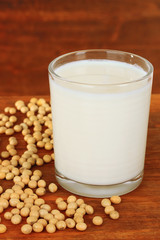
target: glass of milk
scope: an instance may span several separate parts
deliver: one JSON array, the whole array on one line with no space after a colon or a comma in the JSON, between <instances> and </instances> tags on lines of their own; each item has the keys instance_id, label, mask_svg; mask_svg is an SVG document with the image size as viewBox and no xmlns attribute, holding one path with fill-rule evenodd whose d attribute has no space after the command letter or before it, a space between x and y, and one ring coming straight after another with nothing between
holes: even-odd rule
<instances>
[{"instance_id":1,"label":"glass of milk","mask_svg":"<svg viewBox=\"0 0 160 240\"><path fill-rule=\"evenodd\" d=\"M62 187L73 193L85 196L94 197L108 197L112 195L121 195L131 191L138 187L142 180L143 174L145 155L149 112L153 73L153 67L151 63L145 59L134 54L115 50L86 50L69 53L61 56L53 60L49 65L49 75L51 99L53 124L53 131L55 162L55 169L56 179Z\"/></svg>"}]
</instances>

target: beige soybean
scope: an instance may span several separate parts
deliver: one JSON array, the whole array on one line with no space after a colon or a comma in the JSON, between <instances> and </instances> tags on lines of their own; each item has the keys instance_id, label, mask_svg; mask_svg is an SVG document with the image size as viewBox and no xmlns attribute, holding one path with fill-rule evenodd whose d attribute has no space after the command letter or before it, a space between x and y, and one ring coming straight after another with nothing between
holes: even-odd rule
<instances>
[{"instance_id":1,"label":"beige soybean","mask_svg":"<svg viewBox=\"0 0 160 240\"><path fill-rule=\"evenodd\" d=\"M10 115L9 120L11 123L15 123L17 121L17 117L15 116L11 116Z\"/></svg>"},{"instance_id":2,"label":"beige soybean","mask_svg":"<svg viewBox=\"0 0 160 240\"><path fill-rule=\"evenodd\" d=\"M22 180L23 179L19 176L15 176L13 180L14 182L18 182Z\"/></svg>"},{"instance_id":3,"label":"beige soybean","mask_svg":"<svg viewBox=\"0 0 160 240\"><path fill-rule=\"evenodd\" d=\"M33 205L34 204L27 202L29 203L25 203L24 206L25 207L29 208L30 210L31 208Z\"/></svg>"},{"instance_id":4,"label":"beige soybean","mask_svg":"<svg viewBox=\"0 0 160 240\"><path fill-rule=\"evenodd\" d=\"M15 166L12 166L11 164L7 166L8 170L11 172L14 167Z\"/></svg>"},{"instance_id":5,"label":"beige soybean","mask_svg":"<svg viewBox=\"0 0 160 240\"><path fill-rule=\"evenodd\" d=\"M87 214L86 213L86 210L83 208L78 208L77 210L76 208L76 213L83 215ZM91 211L89 208L88 212L90 213ZM89 212L89 210L90 210L90 211Z\"/></svg>"},{"instance_id":6,"label":"beige soybean","mask_svg":"<svg viewBox=\"0 0 160 240\"><path fill-rule=\"evenodd\" d=\"M39 218L39 211L34 211L32 210L29 214L29 216L33 216L34 217Z\"/></svg>"},{"instance_id":7,"label":"beige soybean","mask_svg":"<svg viewBox=\"0 0 160 240\"><path fill-rule=\"evenodd\" d=\"M40 187L36 189L36 193L38 196L42 196L45 195L46 191L45 188L41 187Z\"/></svg>"},{"instance_id":8,"label":"beige soybean","mask_svg":"<svg viewBox=\"0 0 160 240\"><path fill-rule=\"evenodd\" d=\"M0 122L0 126L3 127L5 125L5 121L1 120Z\"/></svg>"},{"instance_id":9,"label":"beige soybean","mask_svg":"<svg viewBox=\"0 0 160 240\"><path fill-rule=\"evenodd\" d=\"M60 197L58 197L57 199L56 197L55 203L57 204L62 201L64 201L64 199Z\"/></svg>"},{"instance_id":10,"label":"beige soybean","mask_svg":"<svg viewBox=\"0 0 160 240\"><path fill-rule=\"evenodd\" d=\"M7 167L11 166L10 163L10 161L8 160L3 160L1 163L2 166L6 167L9 166Z\"/></svg>"},{"instance_id":11,"label":"beige soybean","mask_svg":"<svg viewBox=\"0 0 160 240\"><path fill-rule=\"evenodd\" d=\"M6 129L7 128L3 126L1 127L0 128L0 134L1 134L5 133Z\"/></svg>"},{"instance_id":12,"label":"beige soybean","mask_svg":"<svg viewBox=\"0 0 160 240\"><path fill-rule=\"evenodd\" d=\"M64 220L65 219L65 215L61 213L58 213L53 216L59 221Z\"/></svg>"},{"instance_id":13,"label":"beige soybean","mask_svg":"<svg viewBox=\"0 0 160 240\"><path fill-rule=\"evenodd\" d=\"M22 167L25 169L31 169L32 166L30 162L23 162Z\"/></svg>"},{"instance_id":14,"label":"beige soybean","mask_svg":"<svg viewBox=\"0 0 160 240\"><path fill-rule=\"evenodd\" d=\"M92 220L93 224L99 226L100 224L101 226L103 222L103 218L99 216L95 216Z\"/></svg>"},{"instance_id":15,"label":"beige soybean","mask_svg":"<svg viewBox=\"0 0 160 240\"><path fill-rule=\"evenodd\" d=\"M0 233L5 233L6 232L7 228L4 224L0 224Z\"/></svg>"},{"instance_id":16,"label":"beige soybean","mask_svg":"<svg viewBox=\"0 0 160 240\"><path fill-rule=\"evenodd\" d=\"M68 218L64 221L66 222L66 226L69 228L74 228L76 224L74 220L72 218Z\"/></svg>"},{"instance_id":17,"label":"beige soybean","mask_svg":"<svg viewBox=\"0 0 160 240\"><path fill-rule=\"evenodd\" d=\"M7 128L11 128L13 126L13 122L7 121L5 124L5 125Z\"/></svg>"},{"instance_id":18,"label":"beige soybean","mask_svg":"<svg viewBox=\"0 0 160 240\"><path fill-rule=\"evenodd\" d=\"M38 166L42 166L44 163L43 159L39 158L37 158L36 161L36 165Z\"/></svg>"},{"instance_id":19,"label":"beige soybean","mask_svg":"<svg viewBox=\"0 0 160 240\"><path fill-rule=\"evenodd\" d=\"M49 222L50 223L55 225L58 221L55 217L54 217L50 219Z\"/></svg>"},{"instance_id":20,"label":"beige soybean","mask_svg":"<svg viewBox=\"0 0 160 240\"><path fill-rule=\"evenodd\" d=\"M5 172L0 172L0 180L5 179L6 175Z\"/></svg>"},{"instance_id":21,"label":"beige soybean","mask_svg":"<svg viewBox=\"0 0 160 240\"><path fill-rule=\"evenodd\" d=\"M112 206L106 206L104 210L106 214L110 214L113 210L114 212L114 207Z\"/></svg>"},{"instance_id":22,"label":"beige soybean","mask_svg":"<svg viewBox=\"0 0 160 240\"><path fill-rule=\"evenodd\" d=\"M13 128L15 132L21 132L22 130L22 126L18 125L15 125Z\"/></svg>"},{"instance_id":23,"label":"beige soybean","mask_svg":"<svg viewBox=\"0 0 160 240\"><path fill-rule=\"evenodd\" d=\"M3 191L3 188L4 187L0 186L0 195Z\"/></svg>"},{"instance_id":24,"label":"beige soybean","mask_svg":"<svg viewBox=\"0 0 160 240\"><path fill-rule=\"evenodd\" d=\"M15 207L16 207L16 205L20 202L19 199L15 198L13 198L9 200L10 206Z\"/></svg>"},{"instance_id":25,"label":"beige soybean","mask_svg":"<svg viewBox=\"0 0 160 240\"><path fill-rule=\"evenodd\" d=\"M52 159L50 155L44 155L43 158L44 162L47 163L51 162Z\"/></svg>"},{"instance_id":26,"label":"beige soybean","mask_svg":"<svg viewBox=\"0 0 160 240\"><path fill-rule=\"evenodd\" d=\"M46 210L49 212L51 211L51 209L50 205L46 204L42 204L40 207L41 209L45 209Z\"/></svg>"},{"instance_id":27,"label":"beige soybean","mask_svg":"<svg viewBox=\"0 0 160 240\"><path fill-rule=\"evenodd\" d=\"M39 198L35 200L34 203L35 205L40 206L45 203L44 199L40 198Z\"/></svg>"},{"instance_id":28,"label":"beige soybean","mask_svg":"<svg viewBox=\"0 0 160 240\"><path fill-rule=\"evenodd\" d=\"M29 216L30 210L29 208L25 207L23 207L20 211L21 216L24 217L25 217Z\"/></svg>"},{"instance_id":29,"label":"beige soybean","mask_svg":"<svg viewBox=\"0 0 160 240\"><path fill-rule=\"evenodd\" d=\"M30 180L29 176L27 175L22 175L22 180L21 180L24 184L28 184Z\"/></svg>"},{"instance_id":30,"label":"beige soybean","mask_svg":"<svg viewBox=\"0 0 160 240\"><path fill-rule=\"evenodd\" d=\"M44 228L42 224L38 222L37 222L33 224L33 231L38 233L43 231L43 227Z\"/></svg>"},{"instance_id":31,"label":"beige soybean","mask_svg":"<svg viewBox=\"0 0 160 240\"><path fill-rule=\"evenodd\" d=\"M4 210L3 206L0 205L0 212L1 214Z\"/></svg>"},{"instance_id":32,"label":"beige soybean","mask_svg":"<svg viewBox=\"0 0 160 240\"><path fill-rule=\"evenodd\" d=\"M20 196L20 198L23 202L24 200L25 199L28 197L28 194L24 193L23 192Z\"/></svg>"},{"instance_id":33,"label":"beige soybean","mask_svg":"<svg viewBox=\"0 0 160 240\"><path fill-rule=\"evenodd\" d=\"M45 219L41 218L40 220L39 218L37 222L42 224L44 228L45 227L47 226L47 221Z\"/></svg>"},{"instance_id":34,"label":"beige soybean","mask_svg":"<svg viewBox=\"0 0 160 240\"><path fill-rule=\"evenodd\" d=\"M71 208L70 208L68 209L67 209L65 213L67 215L65 216L72 217L75 213L75 209Z\"/></svg>"},{"instance_id":35,"label":"beige soybean","mask_svg":"<svg viewBox=\"0 0 160 240\"><path fill-rule=\"evenodd\" d=\"M24 206L24 202L18 202L16 206L18 209L22 209Z\"/></svg>"},{"instance_id":36,"label":"beige soybean","mask_svg":"<svg viewBox=\"0 0 160 240\"><path fill-rule=\"evenodd\" d=\"M53 218L53 215L50 213L48 213L44 215L44 219L48 221Z\"/></svg>"},{"instance_id":37,"label":"beige soybean","mask_svg":"<svg viewBox=\"0 0 160 240\"><path fill-rule=\"evenodd\" d=\"M24 106L22 106L21 108L20 106L20 111L25 114L26 112L27 114L28 109L29 111L28 107Z\"/></svg>"},{"instance_id":38,"label":"beige soybean","mask_svg":"<svg viewBox=\"0 0 160 240\"><path fill-rule=\"evenodd\" d=\"M16 191L22 190L23 187L24 189L25 184L24 183L20 181L16 181L15 183L16 189L17 187ZM17 188L18 187L20 188Z\"/></svg>"},{"instance_id":39,"label":"beige soybean","mask_svg":"<svg viewBox=\"0 0 160 240\"><path fill-rule=\"evenodd\" d=\"M66 225L65 221L61 220L57 222L56 225L56 226L58 230L62 230L66 229Z\"/></svg>"},{"instance_id":40,"label":"beige soybean","mask_svg":"<svg viewBox=\"0 0 160 240\"><path fill-rule=\"evenodd\" d=\"M77 199L74 195L70 195L67 199L67 203L76 202Z\"/></svg>"},{"instance_id":41,"label":"beige soybean","mask_svg":"<svg viewBox=\"0 0 160 240\"><path fill-rule=\"evenodd\" d=\"M30 234L32 231L32 226L28 224L24 224L21 228L21 232L24 234Z\"/></svg>"},{"instance_id":42,"label":"beige soybean","mask_svg":"<svg viewBox=\"0 0 160 240\"><path fill-rule=\"evenodd\" d=\"M54 153L52 153L51 156L52 160L56 159L55 158Z\"/></svg>"},{"instance_id":43,"label":"beige soybean","mask_svg":"<svg viewBox=\"0 0 160 240\"><path fill-rule=\"evenodd\" d=\"M31 166L34 166L36 161L34 158L31 157L27 159L27 162L31 164Z\"/></svg>"},{"instance_id":44,"label":"beige soybean","mask_svg":"<svg viewBox=\"0 0 160 240\"><path fill-rule=\"evenodd\" d=\"M13 172L14 176L18 176L20 173L19 169L15 167L12 169L12 174Z\"/></svg>"},{"instance_id":45,"label":"beige soybean","mask_svg":"<svg viewBox=\"0 0 160 240\"><path fill-rule=\"evenodd\" d=\"M4 214L4 218L7 220L11 220L11 219L13 215L11 212L5 212Z\"/></svg>"},{"instance_id":46,"label":"beige soybean","mask_svg":"<svg viewBox=\"0 0 160 240\"><path fill-rule=\"evenodd\" d=\"M52 150L53 148L53 144L49 142L46 142L45 145L45 149L48 150Z\"/></svg>"},{"instance_id":47,"label":"beige soybean","mask_svg":"<svg viewBox=\"0 0 160 240\"><path fill-rule=\"evenodd\" d=\"M48 211L45 209L40 209L39 212L40 217L42 217L43 218L47 213L48 215Z\"/></svg>"},{"instance_id":48,"label":"beige soybean","mask_svg":"<svg viewBox=\"0 0 160 240\"><path fill-rule=\"evenodd\" d=\"M37 175L33 175L32 177L31 175L31 180L39 181L40 177Z\"/></svg>"},{"instance_id":49,"label":"beige soybean","mask_svg":"<svg viewBox=\"0 0 160 240\"><path fill-rule=\"evenodd\" d=\"M75 202L70 202L67 206L68 210L70 208L77 209L77 203ZM82 211L83 211L83 210L82 209Z\"/></svg>"},{"instance_id":50,"label":"beige soybean","mask_svg":"<svg viewBox=\"0 0 160 240\"><path fill-rule=\"evenodd\" d=\"M2 151L1 153L1 157L4 158L8 158L10 155L8 151Z\"/></svg>"},{"instance_id":51,"label":"beige soybean","mask_svg":"<svg viewBox=\"0 0 160 240\"><path fill-rule=\"evenodd\" d=\"M41 180L38 181L38 187L42 187L45 188L46 186L46 182L45 181L41 179Z\"/></svg>"},{"instance_id":52,"label":"beige soybean","mask_svg":"<svg viewBox=\"0 0 160 240\"><path fill-rule=\"evenodd\" d=\"M84 203L84 200L82 199L77 199L76 202L77 205L80 206Z\"/></svg>"},{"instance_id":53,"label":"beige soybean","mask_svg":"<svg viewBox=\"0 0 160 240\"><path fill-rule=\"evenodd\" d=\"M12 180L14 178L14 174L11 172L10 172L6 174L6 180Z\"/></svg>"},{"instance_id":54,"label":"beige soybean","mask_svg":"<svg viewBox=\"0 0 160 240\"><path fill-rule=\"evenodd\" d=\"M31 203L33 206L34 199L30 197L28 197L24 199L24 203Z\"/></svg>"},{"instance_id":55,"label":"beige soybean","mask_svg":"<svg viewBox=\"0 0 160 240\"><path fill-rule=\"evenodd\" d=\"M121 203L121 197L117 196L112 196L110 199L112 203L117 204Z\"/></svg>"},{"instance_id":56,"label":"beige soybean","mask_svg":"<svg viewBox=\"0 0 160 240\"><path fill-rule=\"evenodd\" d=\"M9 113L11 114L15 114L16 112L16 108L12 107L9 108Z\"/></svg>"},{"instance_id":57,"label":"beige soybean","mask_svg":"<svg viewBox=\"0 0 160 240\"><path fill-rule=\"evenodd\" d=\"M38 140L37 145L39 148L43 148L45 144L43 141L39 141Z\"/></svg>"},{"instance_id":58,"label":"beige soybean","mask_svg":"<svg viewBox=\"0 0 160 240\"><path fill-rule=\"evenodd\" d=\"M21 189L20 189L16 190L15 194L16 193L20 196L22 193L23 195L23 190Z\"/></svg>"},{"instance_id":59,"label":"beige soybean","mask_svg":"<svg viewBox=\"0 0 160 240\"><path fill-rule=\"evenodd\" d=\"M9 118L9 117L5 115L2 117L2 121L7 122Z\"/></svg>"},{"instance_id":60,"label":"beige soybean","mask_svg":"<svg viewBox=\"0 0 160 240\"><path fill-rule=\"evenodd\" d=\"M22 219L22 217L20 215L16 214L12 216L11 221L13 224L17 224L21 223Z\"/></svg>"},{"instance_id":61,"label":"beige soybean","mask_svg":"<svg viewBox=\"0 0 160 240\"><path fill-rule=\"evenodd\" d=\"M6 129L5 134L8 135L13 135L14 131L15 130L11 128L7 128L9 129Z\"/></svg>"},{"instance_id":62,"label":"beige soybean","mask_svg":"<svg viewBox=\"0 0 160 240\"><path fill-rule=\"evenodd\" d=\"M25 193L29 195L33 194L33 190L29 188L27 188L24 190L24 194Z\"/></svg>"},{"instance_id":63,"label":"beige soybean","mask_svg":"<svg viewBox=\"0 0 160 240\"><path fill-rule=\"evenodd\" d=\"M22 174L22 175L26 175L31 176L32 175L32 171L28 169L23 169Z\"/></svg>"},{"instance_id":64,"label":"beige soybean","mask_svg":"<svg viewBox=\"0 0 160 240\"><path fill-rule=\"evenodd\" d=\"M6 191L5 192L10 194L14 192L13 189L6 189Z\"/></svg>"},{"instance_id":65,"label":"beige soybean","mask_svg":"<svg viewBox=\"0 0 160 240\"><path fill-rule=\"evenodd\" d=\"M34 97L30 99L30 103L37 103L37 101L38 99Z\"/></svg>"},{"instance_id":66,"label":"beige soybean","mask_svg":"<svg viewBox=\"0 0 160 240\"><path fill-rule=\"evenodd\" d=\"M39 197L37 195L33 193L34 194L29 195L29 197L33 199L34 200L35 200Z\"/></svg>"},{"instance_id":67,"label":"beige soybean","mask_svg":"<svg viewBox=\"0 0 160 240\"><path fill-rule=\"evenodd\" d=\"M74 221L77 223L83 223L84 222L84 218L81 216L76 216L75 218L74 216Z\"/></svg>"},{"instance_id":68,"label":"beige soybean","mask_svg":"<svg viewBox=\"0 0 160 240\"><path fill-rule=\"evenodd\" d=\"M0 206L4 207L2 208L4 209L8 208L9 204L9 203L6 199L0 198Z\"/></svg>"},{"instance_id":69,"label":"beige soybean","mask_svg":"<svg viewBox=\"0 0 160 240\"><path fill-rule=\"evenodd\" d=\"M86 223L82 222L76 224L76 229L80 231L84 231L88 228L87 227Z\"/></svg>"},{"instance_id":70,"label":"beige soybean","mask_svg":"<svg viewBox=\"0 0 160 240\"><path fill-rule=\"evenodd\" d=\"M49 191L53 193L57 191L58 189L57 185L54 183L50 183L48 187ZM63 199L62 198L62 200L63 200ZM57 199L57 201L58 201L58 200ZM56 203L57 203L57 202L56 201Z\"/></svg>"},{"instance_id":71,"label":"beige soybean","mask_svg":"<svg viewBox=\"0 0 160 240\"><path fill-rule=\"evenodd\" d=\"M90 205L88 205L85 207L86 213L90 215L94 213L94 210L92 206Z\"/></svg>"},{"instance_id":72,"label":"beige soybean","mask_svg":"<svg viewBox=\"0 0 160 240\"><path fill-rule=\"evenodd\" d=\"M33 175L39 175L37 176L42 177L42 172L39 170L35 170L33 173Z\"/></svg>"},{"instance_id":73,"label":"beige soybean","mask_svg":"<svg viewBox=\"0 0 160 240\"><path fill-rule=\"evenodd\" d=\"M19 199L19 194L16 192L14 192L10 194L10 198L15 198Z\"/></svg>"},{"instance_id":74,"label":"beige soybean","mask_svg":"<svg viewBox=\"0 0 160 240\"><path fill-rule=\"evenodd\" d=\"M21 107L25 105L24 103L25 102L21 100L17 100L15 103L16 108L17 107Z\"/></svg>"},{"instance_id":75,"label":"beige soybean","mask_svg":"<svg viewBox=\"0 0 160 240\"><path fill-rule=\"evenodd\" d=\"M59 214L61 212L57 209L53 209L51 212L53 216L54 215Z\"/></svg>"},{"instance_id":76,"label":"beige soybean","mask_svg":"<svg viewBox=\"0 0 160 240\"><path fill-rule=\"evenodd\" d=\"M115 220L119 218L119 213L118 212L114 210L115 211L110 212L110 215L109 213L110 218Z\"/></svg>"},{"instance_id":77,"label":"beige soybean","mask_svg":"<svg viewBox=\"0 0 160 240\"><path fill-rule=\"evenodd\" d=\"M26 220L27 223L31 225L32 225L37 222L37 217L33 216L29 216Z\"/></svg>"},{"instance_id":78,"label":"beige soybean","mask_svg":"<svg viewBox=\"0 0 160 240\"><path fill-rule=\"evenodd\" d=\"M108 199L102 199L101 201L101 205L104 207L109 206L111 205L111 201Z\"/></svg>"},{"instance_id":79,"label":"beige soybean","mask_svg":"<svg viewBox=\"0 0 160 240\"><path fill-rule=\"evenodd\" d=\"M50 222L46 227L46 231L49 233L54 233L56 230L56 228L54 224L50 224Z\"/></svg>"},{"instance_id":80,"label":"beige soybean","mask_svg":"<svg viewBox=\"0 0 160 240\"><path fill-rule=\"evenodd\" d=\"M21 213L20 212L18 208L13 208L11 211L11 212L13 215Z\"/></svg>"},{"instance_id":81,"label":"beige soybean","mask_svg":"<svg viewBox=\"0 0 160 240\"><path fill-rule=\"evenodd\" d=\"M34 205L29 209L32 211L39 211L40 210L39 206L35 205Z\"/></svg>"},{"instance_id":82,"label":"beige soybean","mask_svg":"<svg viewBox=\"0 0 160 240\"><path fill-rule=\"evenodd\" d=\"M1 194L1 198L3 198L7 200L11 199L10 198L10 196L11 194L7 192L5 192Z\"/></svg>"},{"instance_id":83,"label":"beige soybean","mask_svg":"<svg viewBox=\"0 0 160 240\"><path fill-rule=\"evenodd\" d=\"M67 203L63 201L62 201L57 204L57 208L60 210L66 210L67 208Z\"/></svg>"},{"instance_id":84,"label":"beige soybean","mask_svg":"<svg viewBox=\"0 0 160 240\"><path fill-rule=\"evenodd\" d=\"M34 188L38 187L37 186L37 181L33 180L31 180L28 182L28 186L33 189Z\"/></svg>"},{"instance_id":85,"label":"beige soybean","mask_svg":"<svg viewBox=\"0 0 160 240\"><path fill-rule=\"evenodd\" d=\"M37 100L37 105L40 106L44 105L46 102L46 100L42 98L41 98Z\"/></svg>"}]
</instances>

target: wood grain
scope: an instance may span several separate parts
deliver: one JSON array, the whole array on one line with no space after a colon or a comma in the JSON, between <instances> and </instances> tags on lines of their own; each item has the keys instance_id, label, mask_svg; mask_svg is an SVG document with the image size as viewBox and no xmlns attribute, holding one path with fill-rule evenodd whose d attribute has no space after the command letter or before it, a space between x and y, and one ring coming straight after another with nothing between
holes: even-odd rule
<instances>
[{"instance_id":1,"label":"wood grain","mask_svg":"<svg viewBox=\"0 0 160 240\"><path fill-rule=\"evenodd\" d=\"M160 213L159 209L160 201L160 150L159 146L160 140L160 95L156 94L152 96L147 145L145 169L144 179L141 185L134 191L121 197L123 202L115 207L120 212L120 219L116 221L111 220L104 214L104 210L100 205L100 199L88 198L83 199L94 207L95 211L94 215L99 215L104 218L104 222L102 226L93 226L91 221L93 216L86 216L85 220L88 226L87 230L84 232L79 232L74 229L68 229L64 231L57 231L53 234L46 233L45 229L42 233L33 233L30 235L23 235L20 230L21 226L26 222L24 218L22 224L15 226L9 221L4 220L3 214L0 214L2 218L2 223L6 224L8 229L6 233L0 235L0 239L14 240L15 239L44 239L48 240L52 239L59 240L65 238L65 240L70 240L74 239L81 240L102 240L109 239L113 240L118 239L130 240L134 239L139 240L158 240L160 235ZM71 194L59 186L59 190L53 194L48 192L43 198L54 208L56 207L55 200L58 197L62 197L65 199ZM54 164L53 162L37 168L42 170L43 176L47 183L47 185L51 182L56 182L54 175ZM20 98L25 101L29 100L29 96L24 97L13 97L12 99L8 97L0 97L0 111L1 113L6 106L13 106L15 101ZM25 144L20 134L16 134L19 141L18 152L21 153L25 150ZM1 145L0 146L0 152L4 149L8 137L1 135L0 138ZM1 184L5 189L12 186L12 181L1 181ZM40 156L44 155L44 150L39 152ZM18 115L20 119L23 116L19 113ZM50 99L46 95L45 99ZM33 167L35 170L37 167Z\"/></svg>"},{"instance_id":2,"label":"wood grain","mask_svg":"<svg viewBox=\"0 0 160 240\"><path fill-rule=\"evenodd\" d=\"M122 50L132 52L140 55L146 58L154 65L155 69L153 89L153 93L160 93L160 70L159 66L160 52L160 0L147 0L143 1L135 0L75 0L62 0L58 1L54 0L44 0L29 1L25 0L21 1L17 0L0 0L0 7L0 95L49 95L48 75L47 70L49 62L56 57L67 52L83 49L101 48Z\"/></svg>"}]
</instances>

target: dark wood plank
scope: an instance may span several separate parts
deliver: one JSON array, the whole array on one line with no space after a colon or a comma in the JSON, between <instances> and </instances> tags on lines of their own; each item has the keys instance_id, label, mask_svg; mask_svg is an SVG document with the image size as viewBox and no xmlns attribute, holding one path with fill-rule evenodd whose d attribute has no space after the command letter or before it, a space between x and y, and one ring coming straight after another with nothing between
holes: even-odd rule
<instances>
[{"instance_id":1,"label":"dark wood plank","mask_svg":"<svg viewBox=\"0 0 160 240\"><path fill-rule=\"evenodd\" d=\"M36 1L0 0L0 80L1 86L0 91L0 95L39 95L49 94L49 89L47 69L49 62L56 57L67 52L83 49L99 48L124 50L138 54L146 58L153 63L155 69L153 89L154 93L160 93L160 70L159 66L160 52L160 4L159 0L148 0L144 1L134 0L99 0L63 0L59 1L53 0L49 0L45 1L41 0Z\"/></svg>"},{"instance_id":2,"label":"dark wood plank","mask_svg":"<svg viewBox=\"0 0 160 240\"><path fill-rule=\"evenodd\" d=\"M26 222L24 218L22 224L16 226L10 223L10 221L5 221L2 214L0 214L2 218L2 223L6 224L8 229L6 233L0 236L0 239L7 239L11 240L18 239L44 239L48 240L53 238L59 240L64 238L67 240L71 239L86 240L96 240L113 239L111 240L119 239L130 240L134 239L139 240L144 240L148 239L153 240L158 240L160 235L160 213L159 209L160 199L160 160L159 162L160 150L159 146L160 138L160 95L152 95L151 109L150 116L147 147L144 179L141 185L134 191L126 195L122 196L122 204L115 206L120 213L120 219L116 221L111 220L104 214L104 210L100 205L100 199L88 198L83 198L87 203L93 205L95 209L94 215L99 215L104 218L104 222L102 226L93 226L91 220L93 216L86 216L85 220L88 226L87 230L84 232L79 232L74 229L68 229L64 231L57 231L53 234L49 234L44 230L41 234L33 233L30 235L23 235L20 231L21 225ZM47 194L43 197L53 208L56 207L55 200L58 196L62 197L65 199L71 194L59 186L57 193L52 194L47 191ZM42 170L43 174L43 178L47 181L48 185L51 181L56 182L54 175L54 164L53 162L37 168ZM20 96L11 98L9 97L0 97L0 112L2 112L4 107L8 106L12 106L17 99L21 99L25 101L28 101L30 97L18 97ZM17 146L20 153L25 149L25 145L20 134L17 137L21 143ZM0 151L3 150L8 138L2 135L0 137L1 142ZM12 185L12 181L1 181L1 184L5 189ZM43 150L40 154L41 156L46 152ZM18 114L21 119L22 115ZM49 96L44 98L49 99ZM35 170L37 167L33 167Z\"/></svg>"}]
</instances>

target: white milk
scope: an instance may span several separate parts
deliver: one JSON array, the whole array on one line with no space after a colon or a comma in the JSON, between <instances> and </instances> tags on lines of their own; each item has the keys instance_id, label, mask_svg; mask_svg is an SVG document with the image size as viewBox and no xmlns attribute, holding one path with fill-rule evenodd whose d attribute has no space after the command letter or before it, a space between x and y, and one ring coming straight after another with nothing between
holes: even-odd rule
<instances>
[{"instance_id":1,"label":"white milk","mask_svg":"<svg viewBox=\"0 0 160 240\"><path fill-rule=\"evenodd\" d=\"M125 82L131 82L147 74L140 68L129 64L116 61L102 60L83 60L66 64L60 67L56 70L56 74L70 81L94 84L94 87L90 85L72 84L65 81L56 79L54 80L50 78L50 83L52 107L55 157L55 165L57 170L63 175L68 178L82 183L100 185L106 185L122 183L135 177L144 169L144 163L147 131L151 88L151 81L141 81L136 85L131 83L123 87L110 85Z\"/></svg>"}]
</instances>

